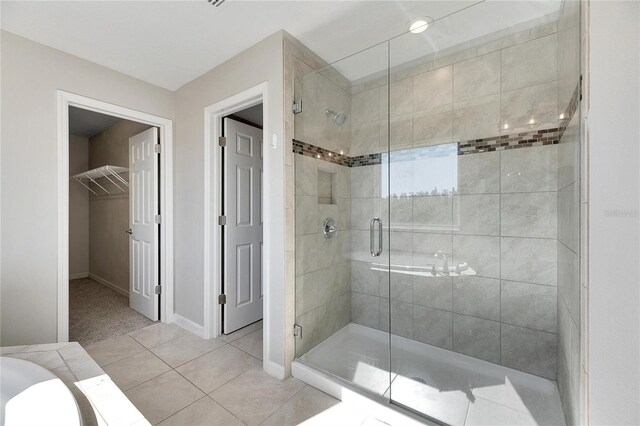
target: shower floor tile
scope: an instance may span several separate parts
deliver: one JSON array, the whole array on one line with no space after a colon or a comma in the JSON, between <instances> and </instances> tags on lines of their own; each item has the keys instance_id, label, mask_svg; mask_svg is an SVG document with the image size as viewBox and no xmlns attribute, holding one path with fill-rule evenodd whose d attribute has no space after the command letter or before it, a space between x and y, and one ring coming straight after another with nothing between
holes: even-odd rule
<instances>
[{"instance_id":1,"label":"shower floor tile","mask_svg":"<svg viewBox=\"0 0 640 426\"><path fill-rule=\"evenodd\" d=\"M369 392L384 396L425 415L453 425L498 424L509 424L566 425L556 384L550 380L470 357L398 336L392 336L392 347L389 351L389 334L378 330L351 323L302 356L301 360L309 365L346 380ZM392 369L389 373L390 353Z\"/></svg>"}]
</instances>

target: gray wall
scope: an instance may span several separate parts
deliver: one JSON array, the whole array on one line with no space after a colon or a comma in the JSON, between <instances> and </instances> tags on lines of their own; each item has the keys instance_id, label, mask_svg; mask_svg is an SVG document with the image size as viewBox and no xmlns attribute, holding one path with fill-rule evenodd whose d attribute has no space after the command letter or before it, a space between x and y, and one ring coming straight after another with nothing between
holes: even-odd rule
<instances>
[{"instance_id":1,"label":"gray wall","mask_svg":"<svg viewBox=\"0 0 640 426\"><path fill-rule=\"evenodd\" d=\"M265 197L265 236L270 237L264 251L276 254L284 253L284 193L283 92L283 32L278 32L182 87L176 91L176 143L174 160L175 264L175 312L197 324L204 325L204 296L203 291L204 269L204 219L203 215L204 169L203 155L204 151L204 108L242 91L267 81L269 85L268 101L263 104L268 115L264 127L277 135L278 145L276 149L271 148L271 143L265 143L264 163L272 165L276 172L272 179L264 181ZM284 258L266 266L265 279L271 283L271 306L267 307L271 320L269 332L273 343L270 349L269 359L279 364L284 365ZM271 134L265 136L265 142L273 140Z\"/></svg>"},{"instance_id":2,"label":"gray wall","mask_svg":"<svg viewBox=\"0 0 640 426\"><path fill-rule=\"evenodd\" d=\"M124 232L129 226L129 192L123 193L117 188L102 179L101 184L111 192L108 196L100 189L94 186L94 190L100 195L90 194L89 233L89 271L91 275L109 283L121 292L128 295L130 274L129 267L129 235ZM89 168L91 169L107 165L129 167L129 138L148 129L150 125L122 120L114 125L89 139ZM127 181L129 176L123 176Z\"/></svg>"},{"instance_id":3,"label":"gray wall","mask_svg":"<svg viewBox=\"0 0 640 426\"><path fill-rule=\"evenodd\" d=\"M89 191L74 180L69 180L69 187L69 274L71 278L75 277L86 276L89 274ZM85 172L88 168L88 162L89 142L87 138L79 136L69 135L69 172L71 176L78 173Z\"/></svg>"},{"instance_id":4,"label":"gray wall","mask_svg":"<svg viewBox=\"0 0 640 426\"><path fill-rule=\"evenodd\" d=\"M640 2L592 1L584 4L589 5L587 44L588 50L584 104L588 110L586 114L588 131L587 142L588 198L583 199L588 215L588 280L583 287L583 294L588 292L588 321L588 352L582 361L588 377L589 424L640 424L640 361L640 271L638 267L638 254L640 250L640 178L638 164L640 157L640 28Z\"/></svg>"},{"instance_id":5,"label":"gray wall","mask_svg":"<svg viewBox=\"0 0 640 426\"><path fill-rule=\"evenodd\" d=\"M57 332L58 187L57 178L57 90L59 89L172 119L174 114L173 94L166 90L3 31L2 36L1 90L2 130L1 189L2 195L1 218L2 239L1 244L1 267L0 345L10 345L55 342ZM25 165L38 172L25 174Z\"/></svg>"}]
</instances>

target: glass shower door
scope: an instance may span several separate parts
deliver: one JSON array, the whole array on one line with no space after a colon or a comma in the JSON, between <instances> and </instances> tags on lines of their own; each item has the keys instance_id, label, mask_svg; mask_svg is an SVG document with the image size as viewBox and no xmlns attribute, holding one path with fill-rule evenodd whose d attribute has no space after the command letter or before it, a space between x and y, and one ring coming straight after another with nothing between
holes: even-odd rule
<instances>
[{"instance_id":1,"label":"glass shower door","mask_svg":"<svg viewBox=\"0 0 640 426\"><path fill-rule=\"evenodd\" d=\"M388 210L388 182L385 165L388 160L387 92L388 88L388 47L385 43L314 71L314 65L296 58L295 100L302 104L302 111L295 115L295 139L293 143L295 161L296 269L296 324L301 328L301 338L296 339L296 356L299 361L330 374L347 385L387 400L390 385L389 314L388 306L389 230L385 215Z\"/></svg>"}]
</instances>

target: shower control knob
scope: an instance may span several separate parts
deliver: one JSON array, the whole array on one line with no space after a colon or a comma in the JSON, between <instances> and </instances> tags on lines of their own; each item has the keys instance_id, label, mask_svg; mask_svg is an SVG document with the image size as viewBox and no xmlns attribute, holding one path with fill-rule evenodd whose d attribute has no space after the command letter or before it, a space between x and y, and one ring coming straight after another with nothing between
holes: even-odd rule
<instances>
[{"instance_id":1,"label":"shower control knob","mask_svg":"<svg viewBox=\"0 0 640 426\"><path fill-rule=\"evenodd\" d=\"M338 229L335 224L334 220L332 218L328 218L324 221L323 228L323 233L326 239L330 239L334 236L333 235Z\"/></svg>"}]
</instances>

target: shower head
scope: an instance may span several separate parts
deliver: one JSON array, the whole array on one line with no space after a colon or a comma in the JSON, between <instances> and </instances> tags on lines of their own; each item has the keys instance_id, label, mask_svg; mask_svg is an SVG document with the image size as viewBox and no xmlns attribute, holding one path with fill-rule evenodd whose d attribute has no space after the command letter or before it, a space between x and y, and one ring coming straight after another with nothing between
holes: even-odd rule
<instances>
[{"instance_id":1,"label":"shower head","mask_svg":"<svg viewBox=\"0 0 640 426\"><path fill-rule=\"evenodd\" d=\"M331 110L328 109L324 112L326 112L327 116L330 116L335 124L339 126L343 125L346 122L347 118L347 114L343 112L339 112L337 113Z\"/></svg>"}]
</instances>

